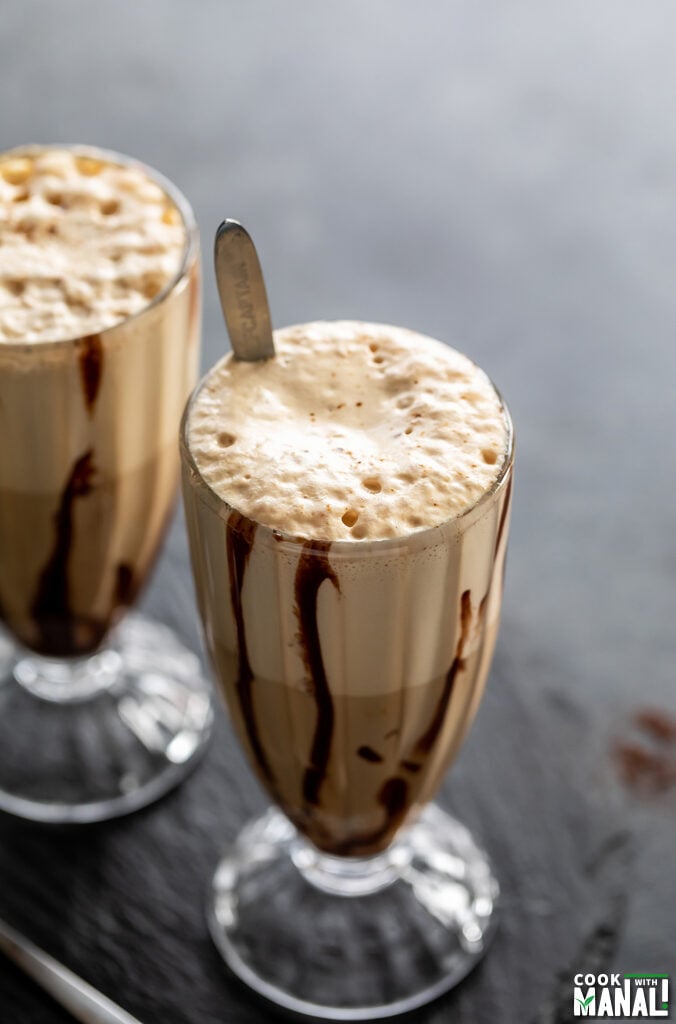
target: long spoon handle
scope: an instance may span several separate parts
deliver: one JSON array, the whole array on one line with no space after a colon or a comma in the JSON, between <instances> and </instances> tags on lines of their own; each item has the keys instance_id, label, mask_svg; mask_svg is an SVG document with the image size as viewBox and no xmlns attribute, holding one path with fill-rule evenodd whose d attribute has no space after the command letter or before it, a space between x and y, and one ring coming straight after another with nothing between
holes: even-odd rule
<instances>
[{"instance_id":1,"label":"long spoon handle","mask_svg":"<svg viewBox=\"0 0 676 1024\"><path fill-rule=\"evenodd\" d=\"M0 949L54 999L82 1024L141 1024L138 1020L18 933L0 919Z\"/></svg>"}]
</instances>

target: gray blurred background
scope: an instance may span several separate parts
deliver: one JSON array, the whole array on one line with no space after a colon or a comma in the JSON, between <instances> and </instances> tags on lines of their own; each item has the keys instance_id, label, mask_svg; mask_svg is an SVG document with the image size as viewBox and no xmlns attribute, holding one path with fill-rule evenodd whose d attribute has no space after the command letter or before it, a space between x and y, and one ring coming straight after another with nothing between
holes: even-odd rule
<instances>
[{"instance_id":1,"label":"gray blurred background","mask_svg":"<svg viewBox=\"0 0 676 1024\"><path fill-rule=\"evenodd\" d=\"M548 686L583 709L601 750L639 706L676 713L674 678L676 547L674 506L676 342L676 7L666 0L616 0L419 2L343 0L340 4L219 0L3 2L0 11L0 142L4 148L26 142L88 142L138 156L171 177L192 201L202 230L205 265L204 366L212 363L227 345L211 271L212 233L225 215L246 223L261 253L275 325L336 316L396 322L439 337L466 352L491 374L511 407L517 430L518 463L503 627L498 652L535 700ZM661 879L657 894L636 893L633 949L673 950L674 927L662 883L673 885L673 790L657 794L647 812L644 871ZM177 585L167 556L153 586ZM171 551L185 546L178 524ZM186 580L186 615L195 620Z\"/></svg>"}]
</instances>

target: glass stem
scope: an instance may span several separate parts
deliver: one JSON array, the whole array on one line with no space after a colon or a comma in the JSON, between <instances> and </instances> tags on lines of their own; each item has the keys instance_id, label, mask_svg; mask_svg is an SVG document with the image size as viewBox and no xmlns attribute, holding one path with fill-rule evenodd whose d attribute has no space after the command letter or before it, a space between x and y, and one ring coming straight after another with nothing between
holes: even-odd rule
<instances>
[{"instance_id":1,"label":"glass stem","mask_svg":"<svg viewBox=\"0 0 676 1024\"><path fill-rule=\"evenodd\" d=\"M111 648L105 648L91 655L79 658L63 659L50 658L28 652L14 665L13 676L18 684L37 698L48 702L62 704L86 702L111 688L119 678L122 666L120 655Z\"/></svg>"},{"instance_id":2,"label":"glass stem","mask_svg":"<svg viewBox=\"0 0 676 1024\"><path fill-rule=\"evenodd\" d=\"M380 891L393 883L401 870L401 853L406 849L396 844L380 854L365 858L332 856L319 850L299 835L294 844L291 854L294 864L308 882L320 890L334 895L349 896L363 896Z\"/></svg>"}]
</instances>

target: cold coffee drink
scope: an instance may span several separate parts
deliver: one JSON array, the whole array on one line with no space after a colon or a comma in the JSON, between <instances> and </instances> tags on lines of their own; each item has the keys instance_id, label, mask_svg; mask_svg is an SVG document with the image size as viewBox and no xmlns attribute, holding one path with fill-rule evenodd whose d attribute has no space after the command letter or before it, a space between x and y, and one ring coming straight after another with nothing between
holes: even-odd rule
<instances>
[{"instance_id":1,"label":"cold coffee drink","mask_svg":"<svg viewBox=\"0 0 676 1024\"><path fill-rule=\"evenodd\" d=\"M466 357L438 341L399 328L358 322L309 323L275 332L276 357L263 363L245 363L228 356L213 368L187 407L183 435L183 487L197 595L209 651L235 727L261 783L298 829L321 851L343 857L367 857L388 847L398 829L432 798L469 727L480 700L497 635L510 504L512 439L509 416L488 377Z\"/></svg>"},{"instance_id":2,"label":"cold coffee drink","mask_svg":"<svg viewBox=\"0 0 676 1024\"><path fill-rule=\"evenodd\" d=\"M0 155L0 628L0 698L0 810L43 822L87 822L117 816L149 803L180 781L206 744L211 726L210 692L196 657L166 627L138 615L124 616L148 576L173 510L180 475L176 436L185 401L196 379L200 338L200 282L198 233L189 204L167 180L128 158L88 147L30 147Z\"/></svg>"},{"instance_id":3,"label":"cold coffee drink","mask_svg":"<svg viewBox=\"0 0 676 1024\"><path fill-rule=\"evenodd\" d=\"M172 506L178 480L176 432L182 408L196 376L200 325L199 270L196 230L189 207L169 184L140 166L111 154L82 148L32 147L0 156L0 434L0 617L23 645L48 656L81 656L96 649L112 623L133 600L157 553Z\"/></svg>"}]
</instances>

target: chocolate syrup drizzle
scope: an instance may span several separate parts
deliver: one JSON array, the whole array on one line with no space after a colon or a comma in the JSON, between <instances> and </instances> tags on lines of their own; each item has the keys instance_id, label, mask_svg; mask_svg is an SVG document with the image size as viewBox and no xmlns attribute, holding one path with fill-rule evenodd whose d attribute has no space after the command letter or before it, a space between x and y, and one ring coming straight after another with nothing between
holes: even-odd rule
<instances>
[{"instance_id":1,"label":"chocolate syrup drizzle","mask_svg":"<svg viewBox=\"0 0 676 1024\"><path fill-rule=\"evenodd\" d=\"M99 334L82 337L80 344L81 348L79 359L82 384L85 404L90 415L92 414L98 395L102 376L104 356L104 352L102 340Z\"/></svg>"},{"instance_id":2,"label":"chocolate syrup drizzle","mask_svg":"<svg viewBox=\"0 0 676 1024\"><path fill-rule=\"evenodd\" d=\"M472 616L471 595L469 590L465 590L461 597L460 622L460 635L456 649L456 653L446 676L443 689L433 716L427 729L418 739L414 748L414 756L422 756L430 752L443 726L457 675L465 666L463 654L468 638L471 625Z\"/></svg>"},{"instance_id":3,"label":"chocolate syrup drizzle","mask_svg":"<svg viewBox=\"0 0 676 1024\"><path fill-rule=\"evenodd\" d=\"M93 452L91 448L76 460L62 493L59 506L54 518L56 535L51 555L40 576L35 596L30 609L38 630L39 638L38 648L44 653L60 656L84 653L97 647L106 631L106 624L74 613L70 605L70 590L68 576L68 566L73 540L73 510L76 499L88 495L93 488L92 477L94 473ZM101 335L95 334L81 338L78 346L80 373L84 400L88 413L92 415L100 387L103 369L104 351ZM78 626L85 628L80 636Z\"/></svg>"},{"instance_id":4,"label":"chocolate syrup drizzle","mask_svg":"<svg viewBox=\"0 0 676 1024\"><path fill-rule=\"evenodd\" d=\"M424 758L431 753L443 728L458 675L466 666L465 653L473 620L471 593L469 589L462 592L460 604L460 633L452 662L445 678L443 688L429 725L414 744L411 753L400 762L400 769L413 774L421 770ZM378 793L377 799L385 813L383 822L378 828L370 832L350 836L331 844L331 852L337 855L358 855L363 852L368 852L393 836L404 820L409 808L409 783L402 777L395 775L385 780ZM320 672L317 678L317 667L306 657L306 662L313 680L320 679L320 694L326 684L316 628L316 590L324 577L315 570L316 584L313 600L314 620L309 624L313 627ZM494 562L498 556L510 506L512 479L511 475L506 487L496 536ZM384 757L370 746L361 746L357 751L357 756L370 763L382 763ZM492 582L477 608L477 626L481 626L485 618ZM332 721L332 708L327 687L323 699L325 720L324 725L325 731L329 731L328 723ZM314 783L315 775L309 775L310 768L305 779L304 794L308 800L308 782ZM324 744L323 772L325 772L330 747ZM307 644L307 626L304 626L303 635ZM315 748L320 734L319 727L315 737ZM388 736L397 735L399 730L391 730ZM310 792L316 796L319 786Z\"/></svg>"},{"instance_id":5,"label":"chocolate syrup drizzle","mask_svg":"<svg viewBox=\"0 0 676 1024\"><path fill-rule=\"evenodd\" d=\"M236 687L247 736L256 762L261 773L274 791L275 781L269 762L262 746L256 720L253 698L253 686L254 678L248 654L242 603L242 591L246 569L253 546L257 524L238 512L232 511L226 524L226 541L229 572L231 604L236 626L238 663Z\"/></svg>"},{"instance_id":6,"label":"chocolate syrup drizzle","mask_svg":"<svg viewBox=\"0 0 676 1024\"><path fill-rule=\"evenodd\" d=\"M329 562L330 542L307 541L302 546L295 578L296 612L300 627L299 637L303 659L317 707L317 718L309 759L302 783L302 793L306 808L319 806L320 791L327 774L335 722L335 714L321 649L317 617L317 601L320 587L327 578L340 593L339 581ZM253 674L248 658L241 598L244 576L253 544L256 524L237 512L232 512L227 525L227 546L232 606L236 624L238 647L238 678L236 686L248 738L260 771L270 785L273 795L279 799L273 774L262 746L255 717L252 695ZM410 755L400 762L401 769L412 774L422 770L422 760L430 754L442 731L458 674L467 666L464 655L472 625L472 604L470 590L461 594L460 611L460 634L453 659L445 678L443 688L429 725L414 744ZM385 812L381 825L371 832L353 835L341 840L327 839L326 848L336 855L356 855L369 851L394 835L404 820L409 808L409 783L397 774L384 781L377 795L378 802ZM506 489L496 538L495 553L497 557L508 514L511 489L511 476ZM355 753L366 762L383 763L384 757L370 746L362 745ZM485 615L491 587L478 605L477 622L481 623ZM302 829L304 816L293 812L293 808L286 808L288 814Z\"/></svg>"},{"instance_id":7,"label":"chocolate syrup drizzle","mask_svg":"<svg viewBox=\"0 0 676 1024\"><path fill-rule=\"evenodd\" d=\"M368 745L361 745L357 751L357 755L364 760L371 763L380 763L384 760L383 756Z\"/></svg>"},{"instance_id":8,"label":"chocolate syrup drizzle","mask_svg":"<svg viewBox=\"0 0 676 1024\"><path fill-rule=\"evenodd\" d=\"M428 756L437 740L447 716L448 709L457 676L465 667L464 653L472 623L472 605L470 590L462 592L460 614L460 635L453 660L445 679L443 689L429 725L413 746L412 756L400 761L400 768L415 774L423 767L418 759ZM409 786L405 779L394 775L384 782L378 794L378 801L385 811L384 821L376 830L350 837L332 846L332 852L345 855L356 855L361 851L371 849L385 839L394 835L406 816L409 803ZM359 755L370 761L382 760L381 756L369 748L362 747L358 750ZM487 601L487 594L480 605L479 615L483 614ZM364 757L367 750L375 756Z\"/></svg>"},{"instance_id":9,"label":"chocolate syrup drizzle","mask_svg":"<svg viewBox=\"0 0 676 1024\"><path fill-rule=\"evenodd\" d=\"M317 603L319 587L327 579L340 591L338 579L327 558L331 543L319 541L308 541L303 544L296 573L295 584L296 610L300 626L300 639L303 661L309 677L317 707L317 719L310 757L310 762L305 772L303 782L303 797L307 804L317 806L319 802L319 792L326 775L334 729L334 709L323 661L317 621Z\"/></svg>"},{"instance_id":10,"label":"chocolate syrup drizzle","mask_svg":"<svg viewBox=\"0 0 676 1024\"><path fill-rule=\"evenodd\" d=\"M331 853L337 855L349 855L356 856L365 851L369 851L382 840L393 836L404 820L408 810L408 783L402 778L397 775L385 780L378 793L378 802L383 808L385 812L383 823L375 830L371 832L355 835L331 844Z\"/></svg>"},{"instance_id":11,"label":"chocolate syrup drizzle","mask_svg":"<svg viewBox=\"0 0 676 1024\"><path fill-rule=\"evenodd\" d=\"M89 450L77 459L63 490L58 510L55 515L56 538L52 552L39 580L31 611L39 632L41 650L56 655L66 655L77 653L82 646L76 634L76 618L70 606L70 590L68 576L68 565L73 537L73 512L76 499L88 495L92 489L92 477L95 471L93 461L93 451Z\"/></svg>"},{"instance_id":12,"label":"chocolate syrup drizzle","mask_svg":"<svg viewBox=\"0 0 676 1024\"><path fill-rule=\"evenodd\" d=\"M115 601L116 605L126 606L130 604L135 594L136 587L133 569L126 563L120 562L116 568Z\"/></svg>"}]
</instances>

